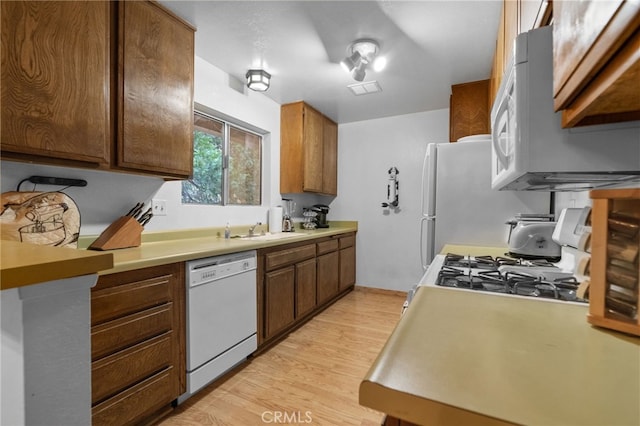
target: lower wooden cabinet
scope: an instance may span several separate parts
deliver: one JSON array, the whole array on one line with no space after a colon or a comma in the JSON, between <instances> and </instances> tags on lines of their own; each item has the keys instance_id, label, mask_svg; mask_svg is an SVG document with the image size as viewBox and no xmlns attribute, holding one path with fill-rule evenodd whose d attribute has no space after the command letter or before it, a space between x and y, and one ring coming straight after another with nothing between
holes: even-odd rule
<instances>
[{"instance_id":1,"label":"lower wooden cabinet","mask_svg":"<svg viewBox=\"0 0 640 426\"><path fill-rule=\"evenodd\" d=\"M310 241L295 243L258 250L258 342L259 348L276 339L311 317L354 286L355 282L355 233L346 233Z\"/></svg>"},{"instance_id":2,"label":"lower wooden cabinet","mask_svg":"<svg viewBox=\"0 0 640 426\"><path fill-rule=\"evenodd\" d=\"M341 238L340 237L339 244L340 249L339 256L339 290L341 291L354 285L356 281L356 258L355 237L355 233Z\"/></svg>"},{"instance_id":3,"label":"lower wooden cabinet","mask_svg":"<svg viewBox=\"0 0 640 426\"><path fill-rule=\"evenodd\" d=\"M322 304L337 295L339 288L339 255L338 251L334 251L317 257L317 296L318 304Z\"/></svg>"},{"instance_id":4,"label":"lower wooden cabinet","mask_svg":"<svg viewBox=\"0 0 640 426\"><path fill-rule=\"evenodd\" d=\"M295 297L296 304L295 307L295 317L300 318L311 312L316 306L316 290L317 286L316 259L313 258L306 261L296 264L296 274Z\"/></svg>"},{"instance_id":5,"label":"lower wooden cabinet","mask_svg":"<svg viewBox=\"0 0 640 426\"><path fill-rule=\"evenodd\" d=\"M185 287L183 262L102 276L92 291L92 317L91 324L92 346L92 425L135 424L150 422L172 409L172 402L186 390L184 341L185 331L184 325Z\"/></svg>"},{"instance_id":6,"label":"lower wooden cabinet","mask_svg":"<svg viewBox=\"0 0 640 426\"><path fill-rule=\"evenodd\" d=\"M276 334L283 329L293 323L295 315L294 307L295 287L295 266L289 266L265 274L265 301L266 307L265 330L265 337L268 338Z\"/></svg>"}]
</instances>

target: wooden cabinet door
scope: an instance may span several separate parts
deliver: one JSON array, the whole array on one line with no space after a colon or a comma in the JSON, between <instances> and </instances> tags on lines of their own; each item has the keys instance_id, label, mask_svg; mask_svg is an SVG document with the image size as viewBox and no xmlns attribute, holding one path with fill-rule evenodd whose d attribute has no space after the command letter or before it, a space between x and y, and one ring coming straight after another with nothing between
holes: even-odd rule
<instances>
[{"instance_id":1,"label":"wooden cabinet door","mask_svg":"<svg viewBox=\"0 0 640 426\"><path fill-rule=\"evenodd\" d=\"M305 106L304 111L304 141L303 145L304 153L303 190L310 192L323 192L323 159L324 149L323 138L324 118L319 112L312 108Z\"/></svg>"},{"instance_id":2,"label":"wooden cabinet door","mask_svg":"<svg viewBox=\"0 0 640 426\"><path fill-rule=\"evenodd\" d=\"M314 258L297 264L295 265L296 271L296 293L295 291L296 309L295 314L296 318L300 318L313 310L316 305L316 259Z\"/></svg>"},{"instance_id":3,"label":"wooden cabinet door","mask_svg":"<svg viewBox=\"0 0 640 426\"><path fill-rule=\"evenodd\" d=\"M345 289L355 284L356 270L356 255L355 246L350 246L340 250L340 256L339 263L340 267L339 286L339 290Z\"/></svg>"},{"instance_id":4,"label":"wooden cabinet door","mask_svg":"<svg viewBox=\"0 0 640 426\"><path fill-rule=\"evenodd\" d=\"M473 82L455 85L451 87L452 92L450 100L450 141L455 142L460 138L465 136L489 133L489 113L490 79Z\"/></svg>"},{"instance_id":5,"label":"wooden cabinet door","mask_svg":"<svg viewBox=\"0 0 640 426\"><path fill-rule=\"evenodd\" d=\"M1 1L2 46L1 53L1 121L2 135L1 146L4 156L9 153L92 163L99 166L109 165L112 140L112 125L110 100L111 58L110 42L114 37L110 28L111 16L110 2L100 1Z\"/></svg>"},{"instance_id":6,"label":"wooden cabinet door","mask_svg":"<svg viewBox=\"0 0 640 426\"><path fill-rule=\"evenodd\" d=\"M327 118L324 118L323 137L323 171L322 175L323 181L322 188L322 194L333 195L337 195L337 149L338 135L337 124Z\"/></svg>"},{"instance_id":7,"label":"wooden cabinet door","mask_svg":"<svg viewBox=\"0 0 640 426\"><path fill-rule=\"evenodd\" d=\"M267 273L265 275L265 339L269 338L292 323L295 317L294 306L295 282L296 271L294 265Z\"/></svg>"},{"instance_id":8,"label":"wooden cabinet door","mask_svg":"<svg viewBox=\"0 0 640 426\"><path fill-rule=\"evenodd\" d=\"M119 3L119 58L120 62L119 85L117 167L139 170L185 178L192 174L193 121L194 30L155 3L146 1L127 1Z\"/></svg>"},{"instance_id":9,"label":"wooden cabinet door","mask_svg":"<svg viewBox=\"0 0 640 426\"><path fill-rule=\"evenodd\" d=\"M553 35L554 80L554 109L563 111L562 123L564 127L588 124L634 120L640 119L640 96L638 88L640 72L640 7L636 2L620 1L553 1L554 22Z\"/></svg>"},{"instance_id":10,"label":"wooden cabinet door","mask_svg":"<svg viewBox=\"0 0 640 426\"><path fill-rule=\"evenodd\" d=\"M322 304L330 299L338 293L339 285L339 255L338 250L330 253L317 257L317 301L318 305Z\"/></svg>"}]
</instances>

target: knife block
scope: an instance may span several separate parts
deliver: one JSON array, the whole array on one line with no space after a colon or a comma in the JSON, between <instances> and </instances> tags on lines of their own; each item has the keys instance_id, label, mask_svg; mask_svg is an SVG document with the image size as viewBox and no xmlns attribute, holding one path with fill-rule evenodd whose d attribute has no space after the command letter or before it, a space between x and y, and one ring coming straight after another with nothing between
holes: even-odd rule
<instances>
[{"instance_id":1,"label":"knife block","mask_svg":"<svg viewBox=\"0 0 640 426\"><path fill-rule=\"evenodd\" d=\"M630 189L594 190L589 193L593 201L592 216L592 232L591 281L589 289L589 309L588 322L594 325L640 336L640 282L640 188Z\"/></svg>"},{"instance_id":2,"label":"knife block","mask_svg":"<svg viewBox=\"0 0 640 426\"><path fill-rule=\"evenodd\" d=\"M140 246L141 242L141 234L144 228L136 219L130 216L123 216L118 219L108 226L92 244L87 248L94 250L107 250L127 248Z\"/></svg>"}]
</instances>

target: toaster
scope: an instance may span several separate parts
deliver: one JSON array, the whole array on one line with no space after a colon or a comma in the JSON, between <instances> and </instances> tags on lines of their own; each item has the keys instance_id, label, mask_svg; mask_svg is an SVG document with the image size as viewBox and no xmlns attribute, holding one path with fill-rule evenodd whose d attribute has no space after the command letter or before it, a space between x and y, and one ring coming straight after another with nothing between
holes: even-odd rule
<instances>
[{"instance_id":1,"label":"toaster","mask_svg":"<svg viewBox=\"0 0 640 426\"><path fill-rule=\"evenodd\" d=\"M545 259L553 262L559 260L561 256L561 248L559 244L552 240L552 235L557 222L537 221L517 221L510 231L508 242L509 254L515 257L530 259Z\"/></svg>"}]
</instances>

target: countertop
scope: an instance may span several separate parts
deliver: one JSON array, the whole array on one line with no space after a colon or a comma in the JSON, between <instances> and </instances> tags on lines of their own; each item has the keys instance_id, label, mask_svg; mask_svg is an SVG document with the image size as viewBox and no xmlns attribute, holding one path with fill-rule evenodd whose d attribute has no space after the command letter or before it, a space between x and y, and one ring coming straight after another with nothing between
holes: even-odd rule
<instances>
[{"instance_id":1,"label":"countertop","mask_svg":"<svg viewBox=\"0 0 640 426\"><path fill-rule=\"evenodd\" d=\"M283 233L278 236L247 238L237 238L225 239L218 236L214 228L169 232L143 233L143 243L138 247L108 251L113 255L114 263L112 268L100 272L101 275L121 272L148 267L249 250L254 250L274 246L293 243L350 232L357 232L357 221L332 221L329 228L325 228L313 230L297 230L291 233Z\"/></svg>"},{"instance_id":2,"label":"countertop","mask_svg":"<svg viewBox=\"0 0 640 426\"><path fill-rule=\"evenodd\" d=\"M55 280L96 273L101 270L105 270L113 267L113 255L108 252L98 252L57 247L44 246L18 242L1 240L0 249L0 286L2 290Z\"/></svg>"},{"instance_id":3,"label":"countertop","mask_svg":"<svg viewBox=\"0 0 640 426\"><path fill-rule=\"evenodd\" d=\"M418 424L499 424L508 423L540 425L640 425L640 338L591 326L587 322L588 306L435 287L419 287L417 293L383 349L360 385L360 404Z\"/></svg>"}]
</instances>

